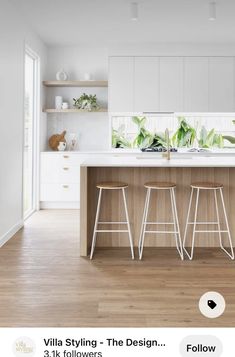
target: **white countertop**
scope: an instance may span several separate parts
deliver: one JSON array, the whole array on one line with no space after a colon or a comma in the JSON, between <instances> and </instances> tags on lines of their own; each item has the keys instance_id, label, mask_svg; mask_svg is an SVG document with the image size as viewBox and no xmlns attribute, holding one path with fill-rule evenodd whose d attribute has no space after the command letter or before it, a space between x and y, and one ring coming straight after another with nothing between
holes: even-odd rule
<instances>
[{"instance_id":1,"label":"white countertop","mask_svg":"<svg viewBox=\"0 0 235 357\"><path fill-rule=\"evenodd\" d=\"M139 149L109 149L105 150L90 150L68 151L44 151L40 153L43 155L48 155L46 154L57 155L70 154L74 155L78 154L83 155L89 154L94 155L92 154L99 155L104 155L109 154L107 155L121 156L125 155L126 156L136 156L137 154L142 155L157 155L161 156L163 154L161 153L144 153ZM178 155L185 154L192 156L203 156L207 155L210 156L219 155L217 156L224 155L235 155L235 148L211 149L205 152L189 152L189 148L179 148L177 153Z\"/></svg>"},{"instance_id":2,"label":"white countertop","mask_svg":"<svg viewBox=\"0 0 235 357\"><path fill-rule=\"evenodd\" d=\"M125 157L121 157L101 155L94 158L93 157L86 160L80 166L87 167L235 167L235 155L231 156L198 156L187 154L178 156L177 154L172 155L172 157L170 161L167 160L158 155L153 155L148 153L146 154L140 154L133 156Z\"/></svg>"}]
</instances>

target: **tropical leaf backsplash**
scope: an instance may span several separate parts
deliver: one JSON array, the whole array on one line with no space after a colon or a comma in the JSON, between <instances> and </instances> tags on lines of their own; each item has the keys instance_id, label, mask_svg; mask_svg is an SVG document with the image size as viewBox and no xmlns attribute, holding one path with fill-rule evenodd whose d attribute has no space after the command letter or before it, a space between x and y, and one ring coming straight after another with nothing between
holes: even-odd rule
<instances>
[{"instance_id":1,"label":"tropical leaf backsplash","mask_svg":"<svg viewBox=\"0 0 235 357\"><path fill-rule=\"evenodd\" d=\"M185 117L178 117L178 126L174 133L170 137L170 144L175 147L182 148L198 147L203 148L222 148L225 146L231 146L235 145L235 136L231 135L224 135L213 128L209 130L203 125L200 128L199 125L193 126L187 121ZM164 147L168 144L165 136L165 132L153 132L146 128L147 118L143 116L135 116L131 118L133 124L135 124L135 134L129 135L126 131L125 123L121 125L116 129L112 128L112 148L140 148L164 146ZM235 126L235 119L231 121Z\"/></svg>"}]
</instances>

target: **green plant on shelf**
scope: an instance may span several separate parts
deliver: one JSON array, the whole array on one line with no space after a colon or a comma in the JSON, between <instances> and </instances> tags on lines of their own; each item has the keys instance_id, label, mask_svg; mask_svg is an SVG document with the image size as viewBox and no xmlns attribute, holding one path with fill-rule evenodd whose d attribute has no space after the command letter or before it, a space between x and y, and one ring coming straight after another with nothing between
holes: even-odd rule
<instances>
[{"instance_id":1,"label":"green plant on shelf","mask_svg":"<svg viewBox=\"0 0 235 357\"><path fill-rule=\"evenodd\" d=\"M84 93L78 98L73 98L74 103L73 106L78 109L90 111L95 111L100 109L100 108L97 102L97 98L96 95L89 95L85 93Z\"/></svg>"}]
</instances>

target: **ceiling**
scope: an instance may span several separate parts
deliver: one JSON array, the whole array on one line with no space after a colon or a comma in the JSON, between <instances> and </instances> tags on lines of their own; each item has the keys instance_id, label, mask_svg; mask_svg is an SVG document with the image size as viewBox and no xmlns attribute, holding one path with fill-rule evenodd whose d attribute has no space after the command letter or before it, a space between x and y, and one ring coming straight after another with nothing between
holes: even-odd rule
<instances>
[{"instance_id":1,"label":"ceiling","mask_svg":"<svg viewBox=\"0 0 235 357\"><path fill-rule=\"evenodd\" d=\"M20 12L25 16L26 20L47 45L63 45L94 44L100 45L125 43L168 42L226 43L235 42L235 0L217 0L217 21L208 21L209 8L207 0L133 0L139 3L139 21L130 21L130 4L132 0L51 0L11 0Z\"/></svg>"}]
</instances>

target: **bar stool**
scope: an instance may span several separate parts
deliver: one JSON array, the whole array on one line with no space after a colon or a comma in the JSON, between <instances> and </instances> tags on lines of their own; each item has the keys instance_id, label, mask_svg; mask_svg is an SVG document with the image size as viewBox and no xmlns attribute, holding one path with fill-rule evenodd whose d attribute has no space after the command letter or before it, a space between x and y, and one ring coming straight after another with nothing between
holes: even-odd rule
<instances>
[{"instance_id":1,"label":"bar stool","mask_svg":"<svg viewBox=\"0 0 235 357\"><path fill-rule=\"evenodd\" d=\"M99 190L97 209L93 234L92 243L90 255L90 259L94 258L93 257L94 252L96 243L97 233L101 232L104 233L112 232L121 233L128 233L129 237L130 246L132 259L134 259L134 255L133 242L131 230L130 226L128 210L127 207L126 194L125 190L128 188L128 184L121 182L105 182L101 183L98 183L96 186ZM118 190L122 191L122 195L123 197L126 220L125 222L99 222L99 218L100 210L102 195L103 190ZM106 230L98 229L98 225L100 225L100 224L104 225L115 224L127 225L128 230Z\"/></svg>"},{"instance_id":2,"label":"bar stool","mask_svg":"<svg viewBox=\"0 0 235 357\"><path fill-rule=\"evenodd\" d=\"M144 242L146 233L153 234L157 233L164 234L174 234L175 237L176 247L181 258L183 261L183 253L181 237L179 226L175 195L175 191L176 185L175 183L163 182L148 182L143 185L147 190L145 203L142 222L139 241L139 259L142 259L143 253ZM165 190L169 191L170 195L171 209L172 210L173 222L148 222L147 219L148 219L149 207L151 192L153 190ZM147 230L146 227L148 225L174 225L174 230L165 231L153 230Z\"/></svg>"},{"instance_id":3,"label":"bar stool","mask_svg":"<svg viewBox=\"0 0 235 357\"><path fill-rule=\"evenodd\" d=\"M234 259L234 253L233 249L232 242L228 221L224 200L223 193L223 185L218 183L203 182L191 183L191 192L188 210L183 243L183 248L189 259L191 260L193 259L195 238L195 233L218 233L219 235L220 246L223 251L232 259ZM200 190L213 190L214 194L215 205L217 222L197 222L198 211L198 207ZM221 200L226 226L226 230L221 230L220 218L219 213L218 200L217 193L219 192ZM188 227L189 225L193 225L192 242L191 252L189 253L185 247ZM196 201L194 218L193 222L189 222L189 218L191 210L192 203L193 197L195 190L196 192ZM221 233L228 233L229 242L231 253L226 249L224 247L222 243L222 238ZM219 230L196 230L196 225L217 225Z\"/></svg>"}]
</instances>

